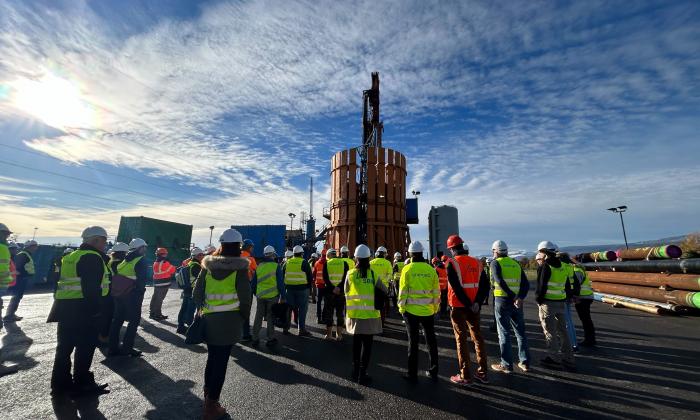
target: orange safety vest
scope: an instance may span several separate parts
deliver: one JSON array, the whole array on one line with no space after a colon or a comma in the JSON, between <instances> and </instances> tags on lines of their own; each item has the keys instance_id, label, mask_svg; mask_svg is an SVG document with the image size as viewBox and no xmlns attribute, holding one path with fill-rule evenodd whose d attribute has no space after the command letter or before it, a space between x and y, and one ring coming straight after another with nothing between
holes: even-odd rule
<instances>
[{"instance_id":1,"label":"orange safety vest","mask_svg":"<svg viewBox=\"0 0 700 420\"><path fill-rule=\"evenodd\" d=\"M175 274L176 268L169 261L165 260L163 261L157 261L153 263L153 274L154 286L166 286L170 285L171 278Z\"/></svg>"},{"instance_id":2,"label":"orange safety vest","mask_svg":"<svg viewBox=\"0 0 700 420\"><path fill-rule=\"evenodd\" d=\"M443 266L442 268L438 267L435 268L438 275L439 280L439 284L440 290L445 290L447 287L448 283L447 268Z\"/></svg>"},{"instance_id":3,"label":"orange safety vest","mask_svg":"<svg viewBox=\"0 0 700 420\"><path fill-rule=\"evenodd\" d=\"M473 303L475 301L478 290L482 267L480 261L467 255L457 255L448 261L448 264L452 264L456 271L463 289L466 294ZM451 283L448 286L448 304L452 307L461 307L465 306L459 300L454 292Z\"/></svg>"},{"instance_id":4,"label":"orange safety vest","mask_svg":"<svg viewBox=\"0 0 700 420\"><path fill-rule=\"evenodd\" d=\"M248 272L249 276L249 280L252 281L253 275L257 268L257 263L254 257L250 255L251 254L247 251L241 251L241 256L248 259L249 261L249 267Z\"/></svg>"},{"instance_id":5,"label":"orange safety vest","mask_svg":"<svg viewBox=\"0 0 700 420\"><path fill-rule=\"evenodd\" d=\"M325 286L325 282L323 276L323 269L324 265L327 260L321 259L319 259L314 265L315 280L315 284L317 288L324 288Z\"/></svg>"},{"instance_id":6,"label":"orange safety vest","mask_svg":"<svg viewBox=\"0 0 700 420\"><path fill-rule=\"evenodd\" d=\"M10 258L10 265L9 263L10 268L10 272L12 279L8 286L9 287L15 286L16 284L18 273L14 262L12 258Z\"/></svg>"}]
</instances>

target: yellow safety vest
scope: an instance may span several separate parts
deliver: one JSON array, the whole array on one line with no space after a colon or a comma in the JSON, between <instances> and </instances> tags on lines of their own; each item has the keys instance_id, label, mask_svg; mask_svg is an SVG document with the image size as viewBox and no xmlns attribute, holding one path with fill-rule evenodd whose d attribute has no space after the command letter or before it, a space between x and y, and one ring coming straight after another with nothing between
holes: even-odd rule
<instances>
[{"instance_id":1,"label":"yellow safety vest","mask_svg":"<svg viewBox=\"0 0 700 420\"><path fill-rule=\"evenodd\" d=\"M11 253L8 246L4 243L0 243L0 289L4 289L8 287L13 281L10 265L11 259Z\"/></svg>"},{"instance_id":2,"label":"yellow safety vest","mask_svg":"<svg viewBox=\"0 0 700 420\"><path fill-rule=\"evenodd\" d=\"M403 261L399 261L395 263L395 265L397 268L396 274L395 272L394 275L394 280L398 282L400 279L401 273L404 267L405 267L405 263Z\"/></svg>"},{"instance_id":3,"label":"yellow safety vest","mask_svg":"<svg viewBox=\"0 0 700 420\"><path fill-rule=\"evenodd\" d=\"M204 304L202 310L204 315L214 313L239 311L240 302L237 295L236 282L237 272L234 271L222 280L216 280L208 270L205 279L205 291Z\"/></svg>"},{"instance_id":4,"label":"yellow safety vest","mask_svg":"<svg viewBox=\"0 0 700 420\"><path fill-rule=\"evenodd\" d=\"M117 274L131 279L135 281L137 280L136 277L135 267L139 261L143 258L143 256L139 256L130 261L126 261L126 259L120 262L117 267Z\"/></svg>"},{"instance_id":5,"label":"yellow safety vest","mask_svg":"<svg viewBox=\"0 0 700 420\"><path fill-rule=\"evenodd\" d=\"M293 257L288 259L286 263L284 282L287 285L295 285L295 286L307 284L306 273L302 269L303 258L297 257Z\"/></svg>"},{"instance_id":6,"label":"yellow safety vest","mask_svg":"<svg viewBox=\"0 0 700 420\"><path fill-rule=\"evenodd\" d=\"M56 300L80 299L84 298L81 285L81 279L77 273L77 265L82 257L89 254L97 255L103 261L103 275L101 283L101 295L106 297L109 291L110 277L109 279L110 272L102 257L98 252L90 250L76 250L62 258L60 276L54 296Z\"/></svg>"},{"instance_id":7,"label":"yellow safety vest","mask_svg":"<svg viewBox=\"0 0 700 420\"><path fill-rule=\"evenodd\" d=\"M592 296L594 293L591 284L590 278L586 271L583 267L578 265L574 265L574 272L578 272L582 274L583 280L580 285L580 291L579 296L585 297L586 296Z\"/></svg>"},{"instance_id":8,"label":"yellow safety vest","mask_svg":"<svg viewBox=\"0 0 700 420\"><path fill-rule=\"evenodd\" d=\"M355 267L355 262L352 258L346 257L342 257L342 258L348 265L348 269L351 269Z\"/></svg>"},{"instance_id":9,"label":"yellow safety vest","mask_svg":"<svg viewBox=\"0 0 700 420\"><path fill-rule=\"evenodd\" d=\"M346 262L344 258L332 258L327 260L326 265L327 270L330 283L334 286L338 286L342 282L345 271L345 264Z\"/></svg>"},{"instance_id":10,"label":"yellow safety vest","mask_svg":"<svg viewBox=\"0 0 700 420\"><path fill-rule=\"evenodd\" d=\"M22 250L16 255L19 255L23 254L27 256L28 260L28 262L24 265L24 269L28 275L34 275L35 273L35 267L34 262L32 256L28 251Z\"/></svg>"},{"instance_id":11,"label":"yellow safety vest","mask_svg":"<svg viewBox=\"0 0 700 420\"><path fill-rule=\"evenodd\" d=\"M563 263L559 268L549 265L551 273L545 295L545 299L550 300L565 300L566 298L565 286L568 280L570 272L573 271L568 264Z\"/></svg>"},{"instance_id":12,"label":"yellow safety vest","mask_svg":"<svg viewBox=\"0 0 700 420\"><path fill-rule=\"evenodd\" d=\"M398 305L400 313L408 312L417 316L432 316L437 312L440 302L440 296L439 281L437 273L433 267L424 262L412 262L404 267L401 274L399 285Z\"/></svg>"},{"instance_id":13,"label":"yellow safety vest","mask_svg":"<svg viewBox=\"0 0 700 420\"><path fill-rule=\"evenodd\" d=\"M348 317L356 319L367 319L380 318L380 311L375 309L374 305L375 293L375 289L378 279L376 273L371 269L368 270L368 276L364 278L360 277L360 273L358 269L353 269L348 272L347 279L346 308Z\"/></svg>"},{"instance_id":14,"label":"yellow safety vest","mask_svg":"<svg viewBox=\"0 0 700 420\"><path fill-rule=\"evenodd\" d=\"M391 262L384 258L376 258L370 261L370 265L372 269L379 277L384 284L388 287L389 285L389 281L392 277L392 267Z\"/></svg>"},{"instance_id":15,"label":"yellow safety vest","mask_svg":"<svg viewBox=\"0 0 700 420\"><path fill-rule=\"evenodd\" d=\"M522 272L522 269L519 263L510 257L500 257L495 259L501 268L501 275L509 289L517 296L519 290ZM499 297L507 297L508 295L492 277L492 283L494 286L494 296Z\"/></svg>"},{"instance_id":16,"label":"yellow safety vest","mask_svg":"<svg viewBox=\"0 0 700 420\"><path fill-rule=\"evenodd\" d=\"M271 299L278 296L279 292L277 286L277 277L276 277L278 266L276 262L264 262L257 266L256 274L257 278L256 295L259 299Z\"/></svg>"}]
</instances>

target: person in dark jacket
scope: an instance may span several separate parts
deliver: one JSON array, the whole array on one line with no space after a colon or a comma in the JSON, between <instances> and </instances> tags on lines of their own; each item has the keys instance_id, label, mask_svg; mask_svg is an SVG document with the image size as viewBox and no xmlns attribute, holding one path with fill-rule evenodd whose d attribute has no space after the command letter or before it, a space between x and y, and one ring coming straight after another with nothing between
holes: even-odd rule
<instances>
[{"instance_id":1,"label":"person in dark jacket","mask_svg":"<svg viewBox=\"0 0 700 420\"><path fill-rule=\"evenodd\" d=\"M23 318L15 314L24 295L27 286L35 276L35 268L33 259L33 255L38 248L37 242L33 240L25 242L24 247L16 256L14 260L17 272L17 277L15 285L9 288L8 291L12 296L7 308L6 314L3 321L7 322L19 321Z\"/></svg>"},{"instance_id":2,"label":"person in dark jacket","mask_svg":"<svg viewBox=\"0 0 700 420\"><path fill-rule=\"evenodd\" d=\"M325 300L323 311L323 320L326 326L326 333L323 339L332 340L332 330L334 323L333 319L335 314L336 322L336 335L335 339L338 341L342 340L342 331L344 324L344 313L345 305L344 284L347 274L350 269L346 261L342 258L337 258L335 249L330 249L327 254L328 258L323 268L323 279L325 284L323 294ZM329 265L332 267L329 271L329 269Z\"/></svg>"},{"instance_id":3,"label":"person in dark jacket","mask_svg":"<svg viewBox=\"0 0 700 420\"><path fill-rule=\"evenodd\" d=\"M185 285L185 287L182 291L182 302L180 310L178 314L178 326L176 332L180 334L185 334L188 327L192 324L194 315L196 309L192 297L192 286L201 272L201 262L204 257L204 251L201 249L196 247L191 250L191 259L187 262L186 266L189 273L190 283Z\"/></svg>"},{"instance_id":4,"label":"person in dark jacket","mask_svg":"<svg viewBox=\"0 0 700 420\"><path fill-rule=\"evenodd\" d=\"M236 229L226 229L220 237L221 248L210 256L206 256L202 261L202 269L194 285L193 299L198 311L198 316L203 316L205 321L205 338L208 354L204 376L204 419L219 419L225 415L226 411L219 403L220 394L225 381L226 373L232 347L241 338L243 319L249 319L252 297L248 276L249 261L241 256L241 245L243 241L241 234Z\"/></svg>"},{"instance_id":5,"label":"person in dark jacket","mask_svg":"<svg viewBox=\"0 0 700 420\"><path fill-rule=\"evenodd\" d=\"M65 258L61 270L61 275L47 322L57 322L57 343L51 379L51 393L53 397L60 397L69 394L108 393L107 384L97 384L90 370L97 341L102 289L106 287L109 280L107 265L107 256L102 252L108 236L102 227L94 226L85 229L82 234L83 242L79 249ZM74 352L73 376L71 376L71 363L70 356Z\"/></svg>"},{"instance_id":6,"label":"person in dark jacket","mask_svg":"<svg viewBox=\"0 0 700 420\"><path fill-rule=\"evenodd\" d=\"M108 293L107 295L102 297L101 318L98 338L100 345L108 345L109 341L109 334L114 314L115 305L111 290L112 286L112 281L110 281ZM110 258L108 263L108 267L110 271L110 280L117 271L118 266L126 257L128 250L128 245L121 242L116 242L113 246L111 250Z\"/></svg>"},{"instance_id":7,"label":"person in dark jacket","mask_svg":"<svg viewBox=\"0 0 700 420\"><path fill-rule=\"evenodd\" d=\"M134 238L129 245L130 251L122 262L118 264L116 275L125 277L133 281L133 288L124 296L114 298L115 307L113 320L110 329L108 356L123 356L140 357L142 352L133 349L137 329L141 319L142 305L146 288L147 274L147 263L144 258L147 246L146 242L139 238ZM121 328L125 321L129 322L120 348L119 341Z\"/></svg>"}]
</instances>

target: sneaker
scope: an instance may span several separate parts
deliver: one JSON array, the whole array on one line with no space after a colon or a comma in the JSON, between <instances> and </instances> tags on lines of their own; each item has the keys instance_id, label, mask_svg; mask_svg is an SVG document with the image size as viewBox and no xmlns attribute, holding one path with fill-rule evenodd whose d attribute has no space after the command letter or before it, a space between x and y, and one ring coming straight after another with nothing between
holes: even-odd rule
<instances>
[{"instance_id":1,"label":"sneaker","mask_svg":"<svg viewBox=\"0 0 700 420\"><path fill-rule=\"evenodd\" d=\"M522 362L519 362L517 366L518 366L520 370L526 373L529 372L529 366L526 364Z\"/></svg>"},{"instance_id":2,"label":"sneaker","mask_svg":"<svg viewBox=\"0 0 700 420\"><path fill-rule=\"evenodd\" d=\"M450 377L450 381L455 384L461 386L470 386L474 383L471 380L462 378L461 374L457 374Z\"/></svg>"},{"instance_id":3,"label":"sneaker","mask_svg":"<svg viewBox=\"0 0 700 420\"><path fill-rule=\"evenodd\" d=\"M18 371L18 366L14 364L9 364L5 365L0 362L0 377L17 373Z\"/></svg>"},{"instance_id":4,"label":"sneaker","mask_svg":"<svg viewBox=\"0 0 700 420\"><path fill-rule=\"evenodd\" d=\"M431 380L436 381L438 380L438 374L436 373L434 373L428 370L427 369L424 373L426 377L430 378Z\"/></svg>"},{"instance_id":5,"label":"sneaker","mask_svg":"<svg viewBox=\"0 0 700 420\"><path fill-rule=\"evenodd\" d=\"M579 351L579 347L577 346L572 346L572 350L575 354L576 353Z\"/></svg>"},{"instance_id":6,"label":"sneaker","mask_svg":"<svg viewBox=\"0 0 700 420\"><path fill-rule=\"evenodd\" d=\"M176 333L180 334L185 335L187 331L187 328L183 325L177 327Z\"/></svg>"},{"instance_id":7,"label":"sneaker","mask_svg":"<svg viewBox=\"0 0 700 420\"><path fill-rule=\"evenodd\" d=\"M486 373L481 373L477 372L476 374L475 372L474 379L477 381L483 384L488 384L489 382Z\"/></svg>"},{"instance_id":8,"label":"sneaker","mask_svg":"<svg viewBox=\"0 0 700 420\"><path fill-rule=\"evenodd\" d=\"M298 332L298 336L303 337L312 337L312 335L309 331L305 330L301 330Z\"/></svg>"},{"instance_id":9,"label":"sneaker","mask_svg":"<svg viewBox=\"0 0 700 420\"><path fill-rule=\"evenodd\" d=\"M552 368L559 368L561 367L561 363L555 360L548 356L547 357L541 360L540 359L540 364L545 367Z\"/></svg>"},{"instance_id":10,"label":"sneaker","mask_svg":"<svg viewBox=\"0 0 700 420\"><path fill-rule=\"evenodd\" d=\"M509 374L513 372L512 368L507 367L500 363L496 363L491 365L491 369L495 371L507 374Z\"/></svg>"}]
</instances>

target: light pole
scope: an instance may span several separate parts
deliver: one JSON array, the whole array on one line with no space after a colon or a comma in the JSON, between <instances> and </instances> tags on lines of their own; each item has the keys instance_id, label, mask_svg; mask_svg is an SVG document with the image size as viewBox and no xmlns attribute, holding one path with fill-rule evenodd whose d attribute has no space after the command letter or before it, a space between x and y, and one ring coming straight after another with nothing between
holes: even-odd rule
<instances>
[{"instance_id":1,"label":"light pole","mask_svg":"<svg viewBox=\"0 0 700 420\"><path fill-rule=\"evenodd\" d=\"M619 213L623 232L624 239L625 241L626 249L629 249L628 243L627 241L625 227L623 218L622 213L623 213L627 210L627 205L626 207L625 205L612 208L610 208L606 209L614 213Z\"/></svg>"},{"instance_id":2,"label":"light pole","mask_svg":"<svg viewBox=\"0 0 700 420\"><path fill-rule=\"evenodd\" d=\"M35 240L37 229L38 231L38 227L34 227L34 230L32 240Z\"/></svg>"},{"instance_id":3,"label":"light pole","mask_svg":"<svg viewBox=\"0 0 700 420\"><path fill-rule=\"evenodd\" d=\"M290 218L290 231L293 230L293 221L296 216L294 213L289 213L288 215Z\"/></svg>"},{"instance_id":4,"label":"light pole","mask_svg":"<svg viewBox=\"0 0 700 420\"><path fill-rule=\"evenodd\" d=\"M215 227L216 226L211 226L209 227L210 231L210 239L209 243L210 247L212 245L212 241L213 231Z\"/></svg>"},{"instance_id":5,"label":"light pole","mask_svg":"<svg viewBox=\"0 0 700 420\"><path fill-rule=\"evenodd\" d=\"M420 191L412 190L412 192L411 192L414 197L417 198L418 195L420 195Z\"/></svg>"}]
</instances>

